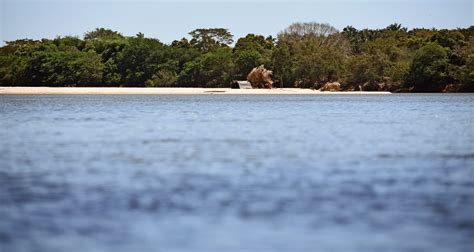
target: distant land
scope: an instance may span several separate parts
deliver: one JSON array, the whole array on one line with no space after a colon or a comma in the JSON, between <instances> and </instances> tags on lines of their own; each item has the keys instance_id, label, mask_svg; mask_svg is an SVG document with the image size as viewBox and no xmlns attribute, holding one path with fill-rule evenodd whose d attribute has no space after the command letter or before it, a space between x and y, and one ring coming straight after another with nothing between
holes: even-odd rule
<instances>
[{"instance_id":1,"label":"distant land","mask_svg":"<svg viewBox=\"0 0 474 252\"><path fill-rule=\"evenodd\" d=\"M124 87L120 88L114 87L34 87L0 87L0 95L77 95L130 95L203 95L390 95L390 92L355 91L337 92L325 92L311 89L291 88L255 89L241 89L219 88L142 88Z\"/></svg>"},{"instance_id":2,"label":"distant land","mask_svg":"<svg viewBox=\"0 0 474 252\"><path fill-rule=\"evenodd\" d=\"M69 36L38 40L24 39L9 41L0 49L0 86L67 87L182 87L205 88L228 88L233 80L246 80L248 75L254 68L262 65L272 72L273 87L316 89L324 88L329 83L336 83L341 91L439 92L474 92L474 27L451 29L408 29L396 23L381 29L357 29L349 25L341 31L326 23L295 23L282 30L276 37L249 34L235 41L233 36L226 28L204 28L191 31L188 38L181 38L167 45L154 38L147 38L141 32L134 36L124 36L119 32L104 28L99 28L85 33L83 37Z\"/></svg>"}]
</instances>

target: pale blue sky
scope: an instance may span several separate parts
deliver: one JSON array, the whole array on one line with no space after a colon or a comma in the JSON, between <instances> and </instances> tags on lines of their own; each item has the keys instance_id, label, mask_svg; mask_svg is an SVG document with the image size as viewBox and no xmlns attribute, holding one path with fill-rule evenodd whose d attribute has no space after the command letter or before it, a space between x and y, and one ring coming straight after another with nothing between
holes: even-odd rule
<instances>
[{"instance_id":1,"label":"pale blue sky","mask_svg":"<svg viewBox=\"0 0 474 252\"><path fill-rule=\"evenodd\" d=\"M58 35L73 35L82 36L85 31L92 30L96 27L104 27L119 31L125 35L133 35L142 31L146 37L153 37L167 43L186 36L188 32L196 28L221 27L228 28L236 38L252 33L267 35L275 35L293 22L305 22L310 21L327 22L339 29L349 25L359 28L382 28L397 21L407 27L444 28L468 27L473 24L473 0L411 0L392 1L356 0L278 1L265 0L261 1L240 0L228 1L210 1L188 0L174 1L152 0L130 1L104 0L55 0L51 1L37 0L0 0L0 41L24 38L53 38Z\"/></svg>"}]
</instances>

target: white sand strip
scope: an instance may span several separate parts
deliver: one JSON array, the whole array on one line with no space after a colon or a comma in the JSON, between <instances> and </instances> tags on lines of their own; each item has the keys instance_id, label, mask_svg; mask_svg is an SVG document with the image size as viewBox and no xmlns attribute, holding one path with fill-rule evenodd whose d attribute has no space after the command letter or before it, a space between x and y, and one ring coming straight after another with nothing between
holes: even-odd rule
<instances>
[{"instance_id":1,"label":"white sand strip","mask_svg":"<svg viewBox=\"0 0 474 252\"><path fill-rule=\"evenodd\" d=\"M92 88L74 87L0 87L0 95L6 95L10 94L19 95L71 95L75 94L82 95L90 95L94 94L103 95L115 95L138 94L143 95L147 94L152 95L385 95L392 94L389 92L369 92L365 91L339 92L323 92L316 90L307 89L289 88L279 89L281 88L267 89L241 89L219 88L118 88L96 87Z\"/></svg>"}]
</instances>

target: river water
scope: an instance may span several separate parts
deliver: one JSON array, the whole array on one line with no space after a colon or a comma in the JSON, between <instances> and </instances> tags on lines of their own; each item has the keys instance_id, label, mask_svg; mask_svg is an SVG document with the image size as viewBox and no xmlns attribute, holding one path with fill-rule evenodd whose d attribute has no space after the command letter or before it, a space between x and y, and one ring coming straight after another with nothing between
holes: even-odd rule
<instances>
[{"instance_id":1,"label":"river water","mask_svg":"<svg viewBox=\"0 0 474 252\"><path fill-rule=\"evenodd\" d=\"M158 96L70 95L48 96L0 96L0 251L62 252L67 251L200 251L204 252L241 251L473 251L474 244L474 95L406 95L381 96Z\"/></svg>"}]
</instances>

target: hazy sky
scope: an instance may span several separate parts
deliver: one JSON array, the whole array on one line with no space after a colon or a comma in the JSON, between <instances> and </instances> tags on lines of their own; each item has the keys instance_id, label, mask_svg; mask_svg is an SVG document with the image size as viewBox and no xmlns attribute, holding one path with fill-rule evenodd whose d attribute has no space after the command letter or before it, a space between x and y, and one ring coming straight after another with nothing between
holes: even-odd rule
<instances>
[{"instance_id":1,"label":"hazy sky","mask_svg":"<svg viewBox=\"0 0 474 252\"><path fill-rule=\"evenodd\" d=\"M423 0L376 1L372 0L302 1L273 1L269 0L257 1L244 0L224 1L206 1L192 0L182 1L144 0L139 1L95 0L55 0L51 1L37 0L0 0L0 41L7 41L22 38L53 38L59 35L73 35L82 36L85 31L92 30L96 27L104 27L119 31L125 35L134 35L140 31L147 37L153 37L167 43L186 36L188 32L196 28L223 27L229 29L236 38L252 33L267 35L275 35L293 22L304 22L308 21L327 22L339 29L349 25L359 28L382 28L397 21L407 27L444 28L468 27L473 24L473 0L437 0L433 1Z\"/></svg>"}]
</instances>

